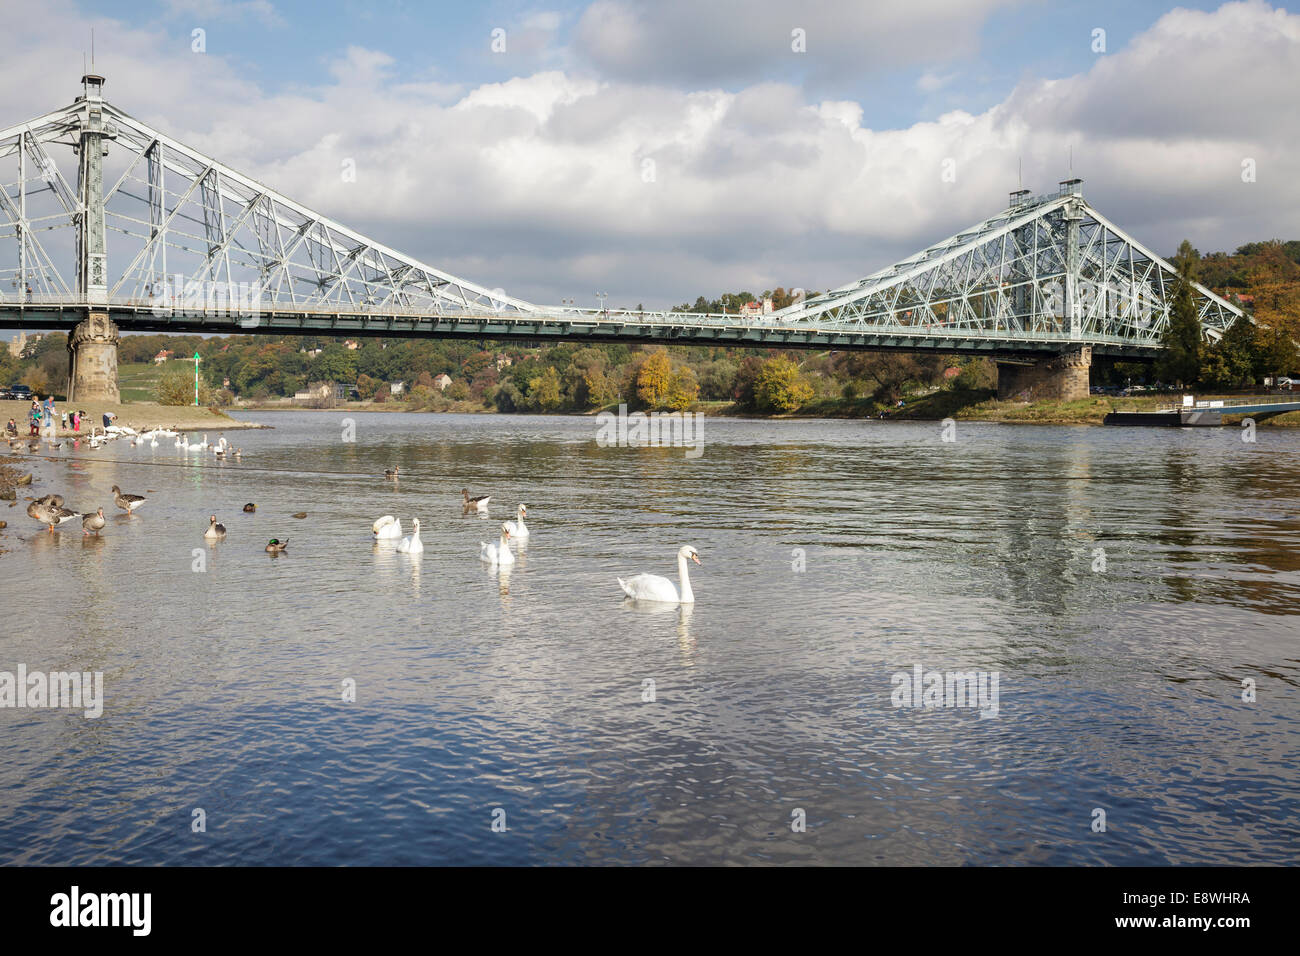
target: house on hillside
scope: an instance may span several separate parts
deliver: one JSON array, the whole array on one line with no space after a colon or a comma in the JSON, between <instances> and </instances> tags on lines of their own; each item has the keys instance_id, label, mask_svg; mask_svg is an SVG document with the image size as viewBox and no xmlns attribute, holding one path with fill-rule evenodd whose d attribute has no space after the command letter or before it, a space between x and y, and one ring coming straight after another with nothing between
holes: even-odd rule
<instances>
[{"instance_id":1,"label":"house on hillside","mask_svg":"<svg viewBox=\"0 0 1300 956\"><path fill-rule=\"evenodd\" d=\"M173 353L169 350L161 350L154 356L153 361L155 365L162 365L173 357Z\"/></svg>"},{"instance_id":2,"label":"house on hillside","mask_svg":"<svg viewBox=\"0 0 1300 956\"><path fill-rule=\"evenodd\" d=\"M452 383L452 379L445 373L443 373L433 379L434 383L441 391L445 391L448 386Z\"/></svg>"},{"instance_id":3,"label":"house on hillside","mask_svg":"<svg viewBox=\"0 0 1300 956\"><path fill-rule=\"evenodd\" d=\"M774 310L774 304L772 298L769 296L764 298L761 302L757 300L745 303L740 310L740 315L745 316L757 316L763 314L771 314Z\"/></svg>"},{"instance_id":4,"label":"house on hillside","mask_svg":"<svg viewBox=\"0 0 1300 956\"><path fill-rule=\"evenodd\" d=\"M307 389L295 392L293 398L294 404L304 404L329 403L335 395L335 388L329 383L318 382L309 384Z\"/></svg>"},{"instance_id":5,"label":"house on hillside","mask_svg":"<svg viewBox=\"0 0 1300 956\"><path fill-rule=\"evenodd\" d=\"M397 396L402 394L405 388L405 381L389 382L389 391L391 396Z\"/></svg>"}]
</instances>

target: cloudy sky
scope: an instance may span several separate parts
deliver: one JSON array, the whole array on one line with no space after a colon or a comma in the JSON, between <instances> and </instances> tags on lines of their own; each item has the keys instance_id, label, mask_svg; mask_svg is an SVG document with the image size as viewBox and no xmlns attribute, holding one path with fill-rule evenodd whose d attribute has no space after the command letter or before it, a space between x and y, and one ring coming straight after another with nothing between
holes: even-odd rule
<instances>
[{"instance_id":1,"label":"cloudy sky","mask_svg":"<svg viewBox=\"0 0 1300 956\"><path fill-rule=\"evenodd\" d=\"M258 0L46 0L39 16L25 3L5 0L0 128L71 102L94 29L96 65L114 105L330 217L435 266L528 300L596 305L595 291L610 292L610 305L660 307L736 289L828 288L873 271L1001 210L1018 177L1036 193L1053 191L1072 165L1091 201L1112 220L1163 253L1185 236L1204 252L1263 238L1299 236L1300 16L1264 3L1033 2L1026 0L599 0L588 3L448 3ZM1255 182L1242 181L1246 160L1253 160ZM356 165L354 183L340 175L348 160Z\"/></svg>"}]
</instances>

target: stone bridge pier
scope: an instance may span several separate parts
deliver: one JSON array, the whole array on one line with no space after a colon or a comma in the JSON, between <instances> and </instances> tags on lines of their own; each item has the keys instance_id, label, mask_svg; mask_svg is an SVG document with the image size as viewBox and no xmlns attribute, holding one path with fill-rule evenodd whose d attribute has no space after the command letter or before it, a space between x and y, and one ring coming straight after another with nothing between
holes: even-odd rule
<instances>
[{"instance_id":1,"label":"stone bridge pier","mask_svg":"<svg viewBox=\"0 0 1300 956\"><path fill-rule=\"evenodd\" d=\"M998 399L1006 400L1035 401L1039 400L1072 401L1089 397L1089 373L1091 362L1091 347L1081 346L1051 357L1029 360L1023 363L998 362Z\"/></svg>"},{"instance_id":2,"label":"stone bridge pier","mask_svg":"<svg viewBox=\"0 0 1300 956\"><path fill-rule=\"evenodd\" d=\"M70 367L67 401L120 403L118 376L117 347L121 337L118 328L106 312L91 312L85 321L76 326L68 340Z\"/></svg>"}]
</instances>

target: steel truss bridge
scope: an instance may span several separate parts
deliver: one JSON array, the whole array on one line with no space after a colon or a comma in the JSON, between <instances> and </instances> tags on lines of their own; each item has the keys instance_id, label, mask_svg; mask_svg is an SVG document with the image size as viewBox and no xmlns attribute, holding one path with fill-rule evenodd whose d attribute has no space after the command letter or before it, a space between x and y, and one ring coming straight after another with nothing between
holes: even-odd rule
<instances>
[{"instance_id":1,"label":"steel truss bridge","mask_svg":"<svg viewBox=\"0 0 1300 956\"><path fill-rule=\"evenodd\" d=\"M122 330L161 332L338 334L851 349L928 350L1013 357L1054 356L1085 347L1098 355L1150 357L1158 352L1177 281L1175 268L1106 219L1082 197L1078 180L1069 180L1053 195L1032 197L1022 189L1002 212L883 270L772 313L752 316L576 308L533 304L450 274L369 239L148 126L102 99L103 78L89 73L72 105L0 131L0 327L72 330L92 315L107 316ZM1199 284L1193 292L1205 337L1215 339L1243 313Z\"/></svg>"}]
</instances>

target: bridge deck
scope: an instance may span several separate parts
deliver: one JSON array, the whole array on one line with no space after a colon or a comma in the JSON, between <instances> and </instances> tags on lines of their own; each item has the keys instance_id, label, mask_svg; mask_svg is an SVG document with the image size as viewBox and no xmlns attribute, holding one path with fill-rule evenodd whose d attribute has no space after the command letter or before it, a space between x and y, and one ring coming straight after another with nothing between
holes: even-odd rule
<instances>
[{"instance_id":1,"label":"bridge deck","mask_svg":"<svg viewBox=\"0 0 1300 956\"><path fill-rule=\"evenodd\" d=\"M147 301L126 300L93 307L82 300L0 301L0 328L72 330L91 311L108 311L122 331L170 333L340 335L545 341L549 340L786 348L900 351L924 350L993 356L1043 356L1087 344L1098 355L1134 358L1153 357L1159 350L1120 337L1082 340L1063 330L1017 331L1012 339L1005 333L949 327L939 323L888 328L783 320L774 317L665 312L638 312L540 308L530 312L459 311L436 314L403 312L374 307L325 310L269 304L256 314L241 315L224 310L186 310L159 308Z\"/></svg>"}]
</instances>

